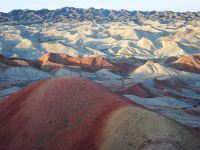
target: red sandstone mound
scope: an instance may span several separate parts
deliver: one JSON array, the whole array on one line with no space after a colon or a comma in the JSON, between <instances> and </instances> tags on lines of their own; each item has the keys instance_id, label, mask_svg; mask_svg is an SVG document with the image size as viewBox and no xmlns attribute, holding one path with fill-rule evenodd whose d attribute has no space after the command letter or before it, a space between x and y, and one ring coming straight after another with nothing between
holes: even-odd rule
<instances>
[{"instance_id":1,"label":"red sandstone mound","mask_svg":"<svg viewBox=\"0 0 200 150\"><path fill-rule=\"evenodd\" d=\"M196 73L200 73L200 53L197 54L184 56L178 59L178 60L172 65L176 68L180 70L191 72Z\"/></svg>"},{"instance_id":2,"label":"red sandstone mound","mask_svg":"<svg viewBox=\"0 0 200 150\"><path fill-rule=\"evenodd\" d=\"M147 98L153 97L153 94L145 88L140 84L137 84L133 85L129 87L119 91L116 92L123 95L135 95L140 97Z\"/></svg>"},{"instance_id":3,"label":"red sandstone mound","mask_svg":"<svg viewBox=\"0 0 200 150\"><path fill-rule=\"evenodd\" d=\"M124 62L123 64L119 64L119 67L112 63L108 61L104 58L100 56L92 57L83 57L79 56L77 57L73 57L63 54L52 53L47 53L40 58L39 57L38 64L42 70L49 71L56 68L60 67L64 67L65 65L70 66L81 66L83 69L88 70L94 71L102 69L112 69L117 71L118 70L126 69Z\"/></svg>"},{"instance_id":4,"label":"red sandstone mound","mask_svg":"<svg viewBox=\"0 0 200 150\"><path fill-rule=\"evenodd\" d=\"M79 57L73 57L63 54L49 53L44 55L39 59L39 63L42 68L48 65L49 66L53 66L58 67L66 65L71 66L82 66L84 68L94 70L104 68L110 68L114 67L114 66L103 58L98 56L96 57L82 57L78 56Z\"/></svg>"},{"instance_id":5,"label":"red sandstone mound","mask_svg":"<svg viewBox=\"0 0 200 150\"><path fill-rule=\"evenodd\" d=\"M27 87L18 93L11 96L6 100L0 104L0 149L5 150L17 149L21 150L37 149L50 150L93 150L97 149L102 150L119 150L123 149L130 150L143 148L147 143L147 147L155 147L155 142L160 140L162 145L166 146L165 141L169 141L172 145L172 147L177 145L186 149L197 150L200 148L200 140L182 126L168 119L128 101L127 100L108 91L107 89L87 80L76 78L58 78L38 82Z\"/></svg>"},{"instance_id":6,"label":"red sandstone mound","mask_svg":"<svg viewBox=\"0 0 200 150\"><path fill-rule=\"evenodd\" d=\"M170 89L172 90L181 92L181 88L187 87L188 85L184 82L180 80L171 78L170 79L160 80L153 80L152 88L147 87L150 86L146 82L135 84L119 91L116 92L123 95L134 95L145 98L150 98L157 97L162 95L163 96L162 94L165 89ZM162 90L161 94L160 92L159 94L157 90L155 93L155 89Z\"/></svg>"},{"instance_id":7,"label":"red sandstone mound","mask_svg":"<svg viewBox=\"0 0 200 150\"><path fill-rule=\"evenodd\" d=\"M167 89L171 89L177 91L181 91L181 88L187 87L188 86L187 83L184 82L184 81L174 78L169 78L171 79L159 80L154 80L154 84L155 88L162 89L162 90Z\"/></svg>"}]
</instances>

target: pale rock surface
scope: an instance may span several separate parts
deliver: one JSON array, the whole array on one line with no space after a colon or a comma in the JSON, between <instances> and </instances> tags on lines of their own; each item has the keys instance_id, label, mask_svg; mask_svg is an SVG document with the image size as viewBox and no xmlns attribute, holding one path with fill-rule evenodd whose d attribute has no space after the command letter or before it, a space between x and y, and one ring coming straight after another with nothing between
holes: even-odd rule
<instances>
[{"instance_id":1,"label":"pale rock surface","mask_svg":"<svg viewBox=\"0 0 200 150\"><path fill-rule=\"evenodd\" d=\"M39 70L31 67L12 67L10 68L9 68L4 71L0 74L0 79L5 80L9 80L13 81L17 80L28 81L40 80L43 79L50 78L53 76L51 75L50 74Z\"/></svg>"}]
</instances>

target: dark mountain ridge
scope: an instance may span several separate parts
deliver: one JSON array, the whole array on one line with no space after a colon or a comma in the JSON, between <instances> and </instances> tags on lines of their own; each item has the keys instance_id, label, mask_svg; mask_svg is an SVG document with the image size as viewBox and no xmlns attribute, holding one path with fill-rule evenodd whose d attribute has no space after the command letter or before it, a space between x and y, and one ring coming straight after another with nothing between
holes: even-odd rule
<instances>
[{"instance_id":1,"label":"dark mountain ridge","mask_svg":"<svg viewBox=\"0 0 200 150\"><path fill-rule=\"evenodd\" d=\"M80 21L96 21L100 22L105 21L109 22L124 21L133 21L137 23L138 22L146 20L158 21L161 23L169 23L176 22L180 20L186 21L187 22L195 20L200 20L200 12L179 12L165 11L161 12L157 11L130 11L122 9L123 10L117 10L99 9L91 8L87 9L70 7L64 7L64 8L52 10L45 9L37 10L27 10L29 9L21 10L21 9L10 11L12 12L6 13L0 12L0 24L30 24L48 22L65 22L73 20Z\"/></svg>"}]
</instances>

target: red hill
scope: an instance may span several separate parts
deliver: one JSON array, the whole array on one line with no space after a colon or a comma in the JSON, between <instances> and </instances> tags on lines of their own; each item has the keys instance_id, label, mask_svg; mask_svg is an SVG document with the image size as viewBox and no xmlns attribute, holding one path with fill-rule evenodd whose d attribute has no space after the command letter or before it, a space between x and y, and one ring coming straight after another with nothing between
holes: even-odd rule
<instances>
[{"instance_id":1,"label":"red hill","mask_svg":"<svg viewBox=\"0 0 200 150\"><path fill-rule=\"evenodd\" d=\"M180 70L191 72L196 73L200 73L200 53L197 54L184 56L180 58L173 64L175 68L176 68Z\"/></svg>"},{"instance_id":2,"label":"red hill","mask_svg":"<svg viewBox=\"0 0 200 150\"><path fill-rule=\"evenodd\" d=\"M116 68L113 64L109 62L102 57L99 56L95 57L82 57L80 56L76 57L72 57L64 54L48 53L39 58L39 59L38 63L42 69L49 67L51 68L52 66L56 67L60 67L65 65L70 66L81 66L83 69L96 70L104 68L110 69L112 68Z\"/></svg>"},{"instance_id":3,"label":"red hill","mask_svg":"<svg viewBox=\"0 0 200 150\"><path fill-rule=\"evenodd\" d=\"M200 145L199 139L195 137L187 130L182 126L172 121L157 114L132 103L123 98L108 91L107 89L87 80L76 78L58 78L38 82L27 87L18 93L11 96L6 100L0 104L0 149L5 150L17 149L22 150L38 149L51 150L91 150L98 149L103 150L107 149L114 150L127 149L125 150L139 149L146 145L152 147L151 145L158 141L166 148L168 146L164 143L169 143L177 148L183 147L187 149L195 150L199 149Z\"/></svg>"},{"instance_id":4,"label":"red hill","mask_svg":"<svg viewBox=\"0 0 200 150\"><path fill-rule=\"evenodd\" d=\"M102 69L111 69L114 71L126 71L133 68L134 67L124 62L118 63L114 63L110 62L104 58L100 56L81 57L81 56L76 57L72 57L64 54L51 53L47 53L38 59L37 63L40 68L45 71L50 71L56 68L67 66L80 66L82 69L90 71L96 71Z\"/></svg>"}]
</instances>

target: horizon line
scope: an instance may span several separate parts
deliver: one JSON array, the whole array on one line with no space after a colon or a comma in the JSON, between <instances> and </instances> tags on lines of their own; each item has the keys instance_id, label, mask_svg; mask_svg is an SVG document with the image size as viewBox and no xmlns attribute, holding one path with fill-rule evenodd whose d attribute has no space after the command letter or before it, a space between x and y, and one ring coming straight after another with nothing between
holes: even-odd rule
<instances>
[{"instance_id":1,"label":"horizon line","mask_svg":"<svg viewBox=\"0 0 200 150\"><path fill-rule=\"evenodd\" d=\"M149 10L143 10L135 9L133 10L121 8L121 9L103 8L87 7L79 7L67 6L63 6L65 7L53 8L42 8L36 9L32 8L34 9L26 8L13 9L6 11L7 10L1 11L0 12L3 13L9 13L16 10L26 10L37 11L46 9L47 10L54 11L52 10L57 10L65 8L69 8L84 9L88 9L93 8L98 10L102 9L107 10L111 10L118 11L125 10L131 12L135 11L146 12L150 12L154 11L159 12L173 12L178 13L178 12L182 13L189 12L195 13L199 13L200 11L191 11L187 10L185 11L181 11L165 10L153 10L155 9Z\"/></svg>"}]
</instances>

